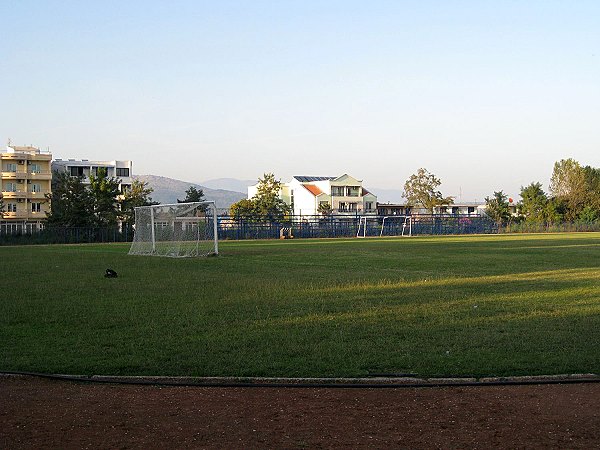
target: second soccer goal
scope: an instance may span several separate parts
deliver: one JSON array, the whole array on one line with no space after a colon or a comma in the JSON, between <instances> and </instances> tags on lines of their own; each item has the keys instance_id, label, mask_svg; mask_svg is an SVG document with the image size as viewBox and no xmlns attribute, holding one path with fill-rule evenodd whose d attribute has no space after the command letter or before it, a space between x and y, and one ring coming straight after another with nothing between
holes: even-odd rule
<instances>
[{"instance_id":1,"label":"second soccer goal","mask_svg":"<svg viewBox=\"0 0 600 450\"><path fill-rule=\"evenodd\" d=\"M218 255L218 221L215 203L211 201L199 202L155 205L135 208L135 219L134 238L129 253L131 255L146 255L176 257L189 257Z\"/></svg>"}]
</instances>

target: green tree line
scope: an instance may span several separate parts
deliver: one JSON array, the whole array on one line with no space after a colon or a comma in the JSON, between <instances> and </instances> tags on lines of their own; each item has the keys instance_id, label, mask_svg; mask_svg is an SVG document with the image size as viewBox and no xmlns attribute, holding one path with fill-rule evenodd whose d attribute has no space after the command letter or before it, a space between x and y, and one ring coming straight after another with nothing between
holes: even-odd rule
<instances>
[{"instance_id":1,"label":"green tree line","mask_svg":"<svg viewBox=\"0 0 600 450\"><path fill-rule=\"evenodd\" d=\"M544 191L540 182L532 182L527 186L521 187L520 194L521 199L517 204L517 216L512 215L509 210L509 200L503 191L494 192L493 197L486 197L486 213L498 223L507 223L513 221L529 224L551 224L565 222L575 222L592 223L600 220L600 169L589 166L583 166L573 158L558 160L554 165L548 193Z\"/></svg>"},{"instance_id":2,"label":"green tree line","mask_svg":"<svg viewBox=\"0 0 600 450\"><path fill-rule=\"evenodd\" d=\"M70 176L67 172L54 172L52 182L52 192L46 196L50 203L50 211L47 216L48 225L53 226L80 227L111 227L121 222L131 226L135 221L134 207L155 204L149 195L154 191L146 182L134 179L130 187L123 192L119 191L119 179L114 177L108 177L105 169L99 169L97 175L89 175L90 184L86 185L83 177Z\"/></svg>"}]
</instances>

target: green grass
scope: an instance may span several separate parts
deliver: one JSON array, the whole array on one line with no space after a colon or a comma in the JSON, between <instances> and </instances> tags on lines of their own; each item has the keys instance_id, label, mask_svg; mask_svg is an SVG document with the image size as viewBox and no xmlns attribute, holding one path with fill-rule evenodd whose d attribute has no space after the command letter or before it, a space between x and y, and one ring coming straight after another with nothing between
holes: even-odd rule
<instances>
[{"instance_id":1,"label":"green grass","mask_svg":"<svg viewBox=\"0 0 600 450\"><path fill-rule=\"evenodd\" d=\"M222 242L219 258L183 259L127 256L127 244L95 245L0 247L1 274L0 313L0 369L75 374L229 376L359 376L375 373L411 372L422 376L511 375L600 372L600 233L517 235L389 239L360 239ZM104 279L103 272L109 266L120 273L117 279Z\"/></svg>"}]
</instances>

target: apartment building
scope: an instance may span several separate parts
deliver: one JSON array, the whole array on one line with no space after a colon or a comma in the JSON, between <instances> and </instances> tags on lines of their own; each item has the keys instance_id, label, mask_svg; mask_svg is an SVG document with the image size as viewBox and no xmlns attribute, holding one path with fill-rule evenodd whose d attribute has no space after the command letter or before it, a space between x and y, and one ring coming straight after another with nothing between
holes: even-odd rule
<instances>
[{"instance_id":1,"label":"apartment building","mask_svg":"<svg viewBox=\"0 0 600 450\"><path fill-rule=\"evenodd\" d=\"M51 181L52 177L51 166L52 154L32 146L16 146L9 144L5 152L0 153L1 171L1 188L4 207L2 221L10 222L32 223L39 228L49 209L49 203L46 197L51 191Z\"/></svg>"},{"instance_id":2,"label":"apartment building","mask_svg":"<svg viewBox=\"0 0 600 450\"><path fill-rule=\"evenodd\" d=\"M280 198L287 204L291 206L294 215L319 215L319 205L329 205L335 214L377 214L377 197L364 188L361 181L347 174L336 177L304 176L294 176L289 183L283 183L280 193ZM248 199L256 195L258 184L248 187Z\"/></svg>"},{"instance_id":3,"label":"apartment building","mask_svg":"<svg viewBox=\"0 0 600 450\"><path fill-rule=\"evenodd\" d=\"M101 168L106 169L108 177L113 177L119 179L119 188L120 192L124 192L131 187L132 179L132 161L128 160L118 161L119 160L105 161L95 161L84 159L80 160L70 159L65 160L61 159L57 159L52 162L52 171L65 171L72 176L82 176L84 183L89 184L89 179L90 175L96 176Z\"/></svg>"}]
</instances>

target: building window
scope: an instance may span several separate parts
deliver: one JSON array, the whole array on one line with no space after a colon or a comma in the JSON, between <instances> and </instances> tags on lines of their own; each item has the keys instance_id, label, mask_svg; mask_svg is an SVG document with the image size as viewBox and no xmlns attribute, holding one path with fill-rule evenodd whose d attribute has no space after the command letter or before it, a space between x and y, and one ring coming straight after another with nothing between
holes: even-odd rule
<instances>
[{"instance_id":1,"label":"building window","mask_svg":"<svg viewBox=\"0 0 600 450\"><path fill-rule=\"evenodd\" d=\"M41 212L41 203L37 202L35 203L31 203L31 210L34 214L35 213Z\"/></svg>"},{"instance_id":2,"label":"building window","mask_svg":"<svg viewBox=\"0 0 600 450\"><path fill-rule=\"evenodd\" d=\"M472 206L468 207L468 213L471 214L475 212L475 207L470 207Z\"/></svg>"},{"instance_id":3,"label":"building window","mask_svg":"<svg viewBox=\"0 0 600 450\"><path fill-rule=\"evenodd\" d=\"M17 204L13 203L8 203L7 206L7 212L17 212Z\"/></svg>"},{"instance_id":4,"label":"building window","mask_svg":"<svg viewBox=\"0 0 600 450\"><path fill-rule=\"evenodd\" d=\"M9 182L7 183L6 184L4 190L6 192L17 192L17 184L13 182Z\"/></svg>"},{"instance_id":5,"label":"building window","mask_svg":"<svg viewBox=\"0 0 600 450\"><path fill-rule=\"evenodd\" d=\"M84 167L76 166L69 166L68 169L71 176L81 177L84 176Z\"/></svg>"},{"instance_id":6,"label":"building window","mask_svg":"<svg viewBox=\"0 0 600 450\"><path fill-rule=\"evenodd\" d=\"M348 186L346 189L346 196L351 197L358 197L360 192L360 187L358 186Z\"/></svg>"},{"instance_id":7,"label":"building window","mask_svg":"<svg viewBox=\"0 0 600 450\"><path fill-rule=\"evenodd\" d=\"M373 202L365 202L365 210L367 211L371 211L373 208Z\"/></svg>"},{"instance_id":8,"label":"building window","mask_svg":"<svg viewBox=\"0 0 600 450\"><path fill-rule=\"evenodd\" d=\"M33 193L37 193L41 192L41 185L39 184L32 184L31 187L31 192Z\"/></svg>"},{"instance_id":9,"label":"building window","mask_svg":"<svg viewBox=\"0 0 600 450\"><path fill-rule=\"evenodd\" d=\"M17 170L17 165L14 163L8 163L6 166L6 171L9 172L16 172Z\"/></svg>"},{"instance_id":10,"label":"building window","mask_svg":"<svg viewBox=\"0 0 600 450\"><path fill-rule=\"evenodd\" d=\"M348 207L348 204L344 202L340 202L339 205L339 211L347 211Z\"/></svg>"},{"instance_id":11,"label":"building window","mask_svg":"<svg viewBox=\"0 0 600 450\"><path fill-rule=\"evenodd\" d=\"M459 214L459 207L452 207L452 214Z\"/></svg>"},{"instance_id":12,"label":"building window","mask_svg":"<svg viewBox=\"0 0 600 450\"><path fill-rule=\"evenodd\" d=\"M31 173L40 173L41 171L41 166L39 164L33 163L32 163L30 167L31 167Z\"/></svg>"},{"instance_id":13,"label":"building window","mask_svg":"<svg viewBox=\"0 0 600 450\"><path fill-rule=\"evenodd\" d=\"M119 177L129 177L129 168L116 168L116 176Z\"/></svg>"},{"instance_id":14,"label":"building window","mask_svg":"<svg viewBox=\"0 0 600 450\"><path fill-rule=\"evenodd\" d=\"M343 186L332 186L331 189L331 195L334 196L344 196L344 192L345 190Z\"/></svg>"},{"instance_id":15,"label":"building window","mask_svg":"<svg viewBox=\"0 0 600 450\"><path fill-rule=\"evenodd\" d=\"M357 204L356 202L352 202L348 204L348 207L349 211L356 211L357 209Z\"/></svg>"}]
</instances>

